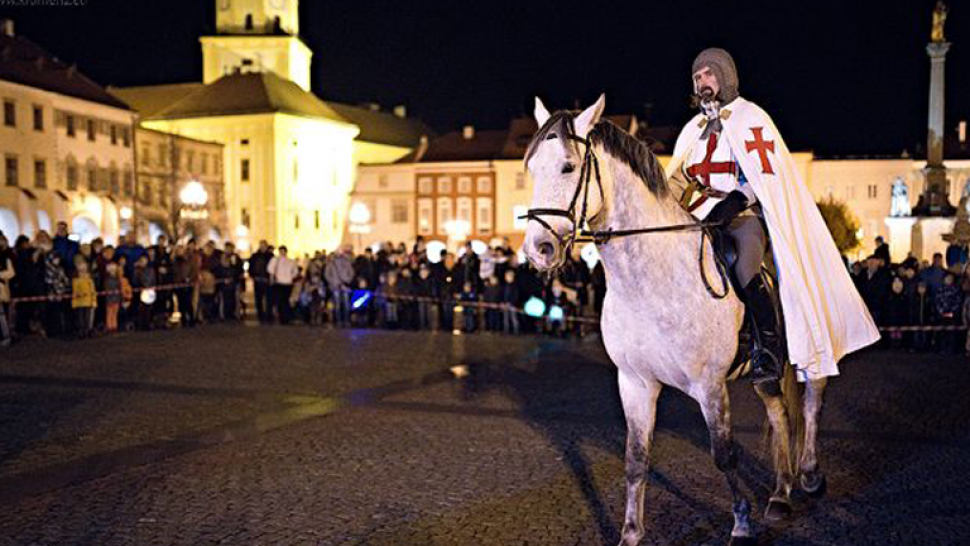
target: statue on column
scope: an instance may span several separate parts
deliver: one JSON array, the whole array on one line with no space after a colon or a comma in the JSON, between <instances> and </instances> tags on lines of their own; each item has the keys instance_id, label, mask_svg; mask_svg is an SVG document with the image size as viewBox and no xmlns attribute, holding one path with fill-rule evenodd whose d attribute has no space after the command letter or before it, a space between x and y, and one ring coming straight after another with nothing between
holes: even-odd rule
<instances>
[{"instance_id":1,"label":"statue on column","mask_svg":"<svg viewBox=\"0 0 970 546\"><path fill-rule=\"evenodd\" d=\"M908 188L902 177L897 177L893 185L892 190L891 210L890 217L906 217L911 216L911 212Z\"/></svg>"},{"instance_id":2,"label":"statue on column","mask_svg":"<svg viewBox=\"0 0 970 546\"><path fill-rule=\"evenodd\" d=\"M948 9L942 0L938 0L933 13L931 37L931 42L936 43L945 43L944 28L948 12Z\"/></svg>"}]
</instances>

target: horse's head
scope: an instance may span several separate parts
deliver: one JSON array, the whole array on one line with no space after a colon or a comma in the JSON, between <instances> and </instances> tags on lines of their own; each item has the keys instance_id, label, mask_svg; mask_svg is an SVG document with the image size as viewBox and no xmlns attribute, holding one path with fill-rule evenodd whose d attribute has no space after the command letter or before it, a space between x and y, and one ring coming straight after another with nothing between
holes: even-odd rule
<instances>
[{"instance_id":1,"label":"horse's head","mask_svg":"<svg viewBox=\"0 0 970 546\"><path fill-rule=\"evenodd\" d=\"M563 264L570 243L583 220L580 216L594 217L603 204L597 189L585 187L581 177L585 170L594 167L584 163L588 144L587 137L591 129L598 123L605 105L605 97L601 95L595 103L580 113L561 111L550 114L540 99L536 97L535 114L539 129L529 145L525 161L534 184L534 190L524 247L525 254L533 265L541 271L555 269Z\"/></svg>"}]
</instances>

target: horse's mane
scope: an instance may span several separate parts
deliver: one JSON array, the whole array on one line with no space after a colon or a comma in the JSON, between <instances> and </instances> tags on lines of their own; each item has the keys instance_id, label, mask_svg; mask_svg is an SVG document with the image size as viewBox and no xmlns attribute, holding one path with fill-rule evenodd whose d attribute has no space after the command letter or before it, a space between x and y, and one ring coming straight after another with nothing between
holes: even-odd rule
<instances>
[{"instance_id":1,"label":"horse's mane","mask_svg":"<svg viewBox=\"0 0 970 546\"><path fill-rule=\"evenodd\" d=\"M605 152L627 164L635 174L637 174L650 192L657 196L667 196L669 189L664 171L654 153L641 141L608 120L601 120L589 131L588 138L591 145L602 145ZM574 133L574 119L578 112L563 110L553 113L544 125L534 135L527 149L525 157L526 163L531 159L540 143L547 139L550 134L556 134L563 146L567 146L568 140L564 137Z\"/></svg>"}]
</instances>

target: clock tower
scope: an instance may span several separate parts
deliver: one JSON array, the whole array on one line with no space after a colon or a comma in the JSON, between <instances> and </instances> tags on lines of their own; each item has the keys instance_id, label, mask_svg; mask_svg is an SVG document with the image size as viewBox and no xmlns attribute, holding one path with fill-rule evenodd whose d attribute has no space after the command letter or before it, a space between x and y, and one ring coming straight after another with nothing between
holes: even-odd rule
<instances>
[{"instance_id":1,"label":"clock tower","mask_svg":"<svg viewBox=\"0 0 970 546\"><path fill-rule=\"evenodd\" d=\"M272 72L281 77L294 82L306 91L310 90L310 65L312 52L299 37L298 0L214 0L216 4L216 35L200 37L203 54L203 83L210 83L226 75L238 72Z\"/></svg>"}]
</instances>

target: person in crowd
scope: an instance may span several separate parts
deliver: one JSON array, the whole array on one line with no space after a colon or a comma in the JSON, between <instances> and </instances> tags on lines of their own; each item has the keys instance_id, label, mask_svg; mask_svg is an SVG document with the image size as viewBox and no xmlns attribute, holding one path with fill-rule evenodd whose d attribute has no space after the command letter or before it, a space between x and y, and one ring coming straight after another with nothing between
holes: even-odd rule
<instances>
[{"instance_id":1,"label":"person in crowd","mask_svg":"<svg viewBox=\"0 0 970 546\"><path fill-rule=\"evenodd\" d=\"M154 306L155 300L148 294L154 294L157 298L155 270L149 266L149 257L147 252L140 255L135 264L133 271L131 286L136 293L134 299L136 322L136 329L146 331L152 329L154 320Z\"/></svg>"},{"instance_id":2,"label":"person in crowd","mask_svg":"<svg viewBox=\"0 0 970 546\"><path fill-rule=\"evenodd\" d=\"M909 323L909 303L905 291L905 285L904 280L898 277L892 280L891 292L886 302L883 321L885 326L896 327L907 326ZM889 344L892 349L898 349L904 346L904 336L902 331L893 331L888 334Z\"/></svg>"},{"instance_id":3,"label":"person in crowd","mask_svg":"<svg viewBox=\"0 0 970 546\"><path fill-rule=\"evenodd\" d=\"M946 271L943 265L943 255L940 253L935 253L932 260L932 264L923 268L920 272L918 277L921 281L925 282L929 291L930 297L935 297L935 292L943 286Z\"/></svg>"},{"instance_id":4,"label":"person in crowd","mask_svg":"<svg viewBox=\"0 0 970 546\"><path fill-rule=\"evenodd\" d=\"M443 252L437 264L433 264L432 275L432 294L438 301L439 329L446 332L454 330L454 318L455 296L458 292L457 288L461 286L461 278L456 266L454 255L449 252Z\"/></svg>"},{"instance_id":5,"label":"person in crowd","mask_svg":"<svg viewBox=\"0 0 970 546\"><path fill-rule=\"evenodd\" d=\"M517 335L519 332L518 309L520 302L518 286L515 269L509 268L504 272L504 283L502 287L502 304L503 332L507 334Z\"/></svg>"},{"instance_id":6,"label":"person in crowd","mask_svg":"<svg viewBox=\"0 0 970 546\"><path fill-rule=\"evenodd\" d=\"M962 301L962 293L960 288L957 284L955 274L947 273L944 277L943 284L934 295L934 303L937 317L941 326L952 327L958 326L961 317ZM947 354L955 354L957 350L957 332L949 330L938 332L938 351Z\"/></svg>"},{"instance_id":7,"label":"person in crowd","mask_svg":"<svg viewBox=\"0 0 970 546\"><path fill-rule=\"evenodd\" d=\"M36 244L44 253L44 283L46 290L47 300L44 306L44 326L46 334L53 337L62 336L69 332L70 321L67 311L70 307L71 280L66 271L60 255L53 251L51 238L45 231L40 230L35 237Z\"/></svg>"},{"instance_id":8,"label":"person in crowd","mask_svg":"<svg viewBox=\"0 0 970 546\"><path fill-rule=\"evenodd\" d=\"M546 333L556 337L567 337L569 330L569 320L574 316L570 290L560 279L554 279L551 283L545 299L546 305Z\"/></svg>"},{"instance_id":9,"label":"person in crowd","mask_svg":"<svg viewBox=\"0 0 970 546\"><path fill-rule=\"evenodd\" d=\"M268 264L267 269L272 283L275 296L275 301L279 314L279 321L281 325L289 325L292 319L292 310L290 302L294 284L299 274L298 265L288 257L288 250L286 246L279 246L278 256L273 257Z\"/></svg>"},{"instance_id":10,"label":"person in crowd","mask_svg":"<svg viewBox=\"0 0 970 546\"><path fill-rule=\"evenodd\" d=\"M889 267L892 263L889 246L881 235L875 238L875 249L873 253L874 256L882 261L884 266Z\"/></svg>"},{"instance_id":11,"label":"person in crowd","mask_svg":"<svg viewBox=\"0 0 970 546\"><path fill-rule=\"evenodd\" d=\"M245 274L242 260L237 253L233 243L227 242L221 255L220 268L220 274L222 301L223 319L227 321L237 321L239 316L238 303L240 290L245 287Z\"/></svg>"},{"instance_id":12,"label":"person in crowd","mask_svg":"<svg viewBox=\"0 0 970 546\"><path fill-rule=\"evenodd\" d=\"M249 259L248 273L252 281L254 289L254 302L258 319L261 324L267 324L272 322L271 288L268 270L268 265L273 256L266 241L261 240L256 251L252 253Z\"/></svg>"},{"instance_id":13,"label":"person in crowd","mask_svg":"<svg viewBox=\"0 0 970 546\"><path fill-rule=\"evenodd\" d=\"M106 267L102 282L102 288L105 293L103 297L105 308L104 318L105 322L105 331L112 334L118 330L118 317L122 301L121 282L119 276L119 270L116 263L110 262Z\"/></svg>"},{"instance_id":14,"label":"person in crowd","mask_svg":"<svg viewBox=\"0 0 970 546\"><path fill-rule=\"evenodd\" d=\"M381 318L380 322L384 328L393 329L397 329L401 324L399 311L401 307L401 295L398 280L398 273L392 269L386 273L381 286L380 294ZM363 278L359 280L366 282Z\"/></svg>"},{"instance_id":15,"label":"person in crowd","mask_svg":"<svg viewBox=\"0 0 970 546\"><path fill-rule=\"evenodd\" d=\"M197 280L197 271L186 247L179 245L173 250L173 279L176 286L175 290L176 302L180 318L180 322L183 327L194 327L197 322L197 315L193 299L195 287Z\"/></svg>"},{"instance_id":16,"label":"person in crowd","mask_svg":"<svg viewBox=\"0 0 970 546\"><path fill-rule=\"evenodd\" d=\"M88 263L84 260L79 260L76 264L72 286L72 295L71 304L75 317L75 333L78 338L88 338L93 332L94 309L97 303L95 285L90 273Z\"/></svg>"},{"instance_id":17,"label":"person in crowd","mask_svg":"<svg viewBox=\"0 0 970 546\"><path fill-rule=\"evenodd\" d=\"M325 270L325 279L334 301L334 324L339 327L346 327L350 325L350 297L355 275L351 260L352 248L346 245L329 257Z\"/></svg>"},{"instance_id":18,"label":"person in crowd","mask_svg":"<svg viewBox=\"0 0 970 546\"><path fill-rule=\"evenodd\" d=\"M431 302L433 286L432 287L431 270L426 262L419 267L417 276L413 282L412 294L415 298L416 312L416 328L420 330L426 330L431 329L431 312L432 306Z\"/></svg>"},{"instance_id":19,"label":"person in crowd","mask_svg":"<svg viewBox=\"0 0 970 546\"><path fill-rule=\"evenodd\" d=\"M481 261L477 254L474 252L472 243L470 241L465 244L464 252L461 256L457 265L462 286L466 283L471 283L476 294L481 286L481 279L480 275L481 265Z\"/></svg>"},{"instance_id":20,"label":"person in crowd","mask_svg":"<svg viewBox=\"0 0 970 546\"><path fill-rule=\"evenodd\" d=\"M126 268L123 274L130 279L132 276L135 263L146 251L143 247L135 242L133 237L129 237L125 235L121 235L118 240L118 244L116 248L116 254L126 257Z\"/></svg>"},{"instance_id":21,"label":"person in crowd","mask_svg":"<svg viewBox=\"0 0 970 546\"><path fill-rule=\"evenodd\" d=\"M4 234L0 231L0 347L5 347L11 344L13 339L12 326L10 319L10 303L12 298L11 283L12 279L16 276L15 264L16 258L15 254L9 246L8 241Z\"/></svg>"},{"instance_id":22,"label":"person in crowd","mask_svg":"<svg viewBox=\"0 0 970 546\"><path fill-rule=\"evenodd\" d=\"M163 234L156 237L156 244L148 249L152 255L150 266L154 268L158 285L166 287L157 291L156 307L155 312L160 316L169 316L174 310L174 290L167 288L173 284L175 276L172 249L169 244L168 237Z\"/></svg>"},{"instance_id":23,"label":"person in crowd","mask_svg":"<svg viewBox=\"0 0 970 546\"><path fill-rule=\"evenodd\" d=\"M462 283L462 289L459 295L459 301L462 307L463 326L462 331L466 333L476 332L477 328L477 319L479 298L473 281L467 280Z\"/></svg>"},{"instance_id":24,"label":"person in crowd","mask_svg":"<svg viewBox=\"0 0 970 546\"><path fill-rule=\"evenodd\" d=\"M56 226L56 231L52 241L52 250L60 257L60 262L66 269L66 274L73 274L74 257L79 251L79 244L77 241L70 239L68 227L66 222L58 222Z\"/></svg>"},{"instance_id":25,"label":"person in crowd","mask_svg":"<svg viewBox=\"0 0 970 546\"><path fill-rule=\"evenodd\" d=\"M402 328L410 330L416 328L417 305L414 296L415 288L410 267L405 266L400 269L398 275L398 303L399 317Z\"/></svg>"},{"instance_id":26,"label":"person in crowd","mask_svg":"<svg viewBox=\"0 0 970 546\"><path fill-rule=\"evenodd\" d=\"M117 270L117 276L121 289L121 294L122 302L119 317L119 329L129 330L133 329L135 325L134 320L137 310L137 306L134 297L135 293L130 280L125 274L126 264L127 258L123 255L118 257L116 264Z\"/></svg>"},{"instance_id":27,"label":"person in crowd","mask_svg":"<svg viewBox=\"0 0 970 546\"><path fill-rule=\"evenodd\" d=\"M486 305L485 310L485 323L487 331L496 332L502 331L502 313L500 306L503 300L503 289L497 276L493 275L487 277L486 286L483 295L483 301Z\"/></svg>"},{"instance_id":28,"label":"person in crowd","mask_svg":"<svg viewBox=\"0 0 970 546\"><path fill-rule=\"evenodd\" d=\"M866 268L862 275L860 292L873 318L877 324L882 324L885 303L889 296L891 289L892 277L887 268L883 267L880 259L873 255L868 258Z\"/></svg>"}]
</instances>

